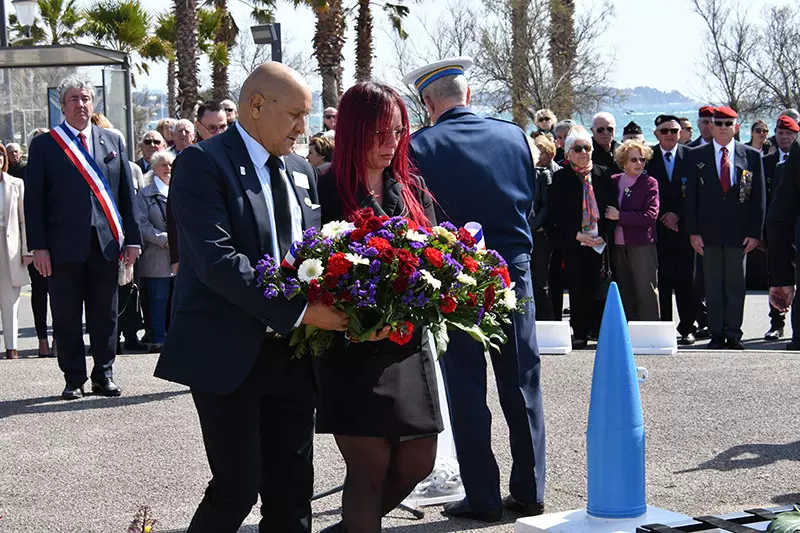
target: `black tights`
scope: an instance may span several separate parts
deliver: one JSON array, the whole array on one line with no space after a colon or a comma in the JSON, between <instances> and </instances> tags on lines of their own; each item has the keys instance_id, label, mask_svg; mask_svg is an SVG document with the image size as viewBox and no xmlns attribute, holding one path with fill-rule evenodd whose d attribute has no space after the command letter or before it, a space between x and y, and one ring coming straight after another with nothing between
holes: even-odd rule
<instances>
[{"instance_id":1,"label":"black tights","mask_svg":"<svg viewBox=\"0 0 800 533\"><path fill-rule=\"evenodd\" d=\"M348 533L379 533L381 529L381 518L399 505L410 493L418 483L427 477L433 469L436 453L437 436L420 438L401 442L380 437L362 437L335 435L336 441L346 463L347 471L342 500L343 516Z\"/></svg>"}]
</instances>

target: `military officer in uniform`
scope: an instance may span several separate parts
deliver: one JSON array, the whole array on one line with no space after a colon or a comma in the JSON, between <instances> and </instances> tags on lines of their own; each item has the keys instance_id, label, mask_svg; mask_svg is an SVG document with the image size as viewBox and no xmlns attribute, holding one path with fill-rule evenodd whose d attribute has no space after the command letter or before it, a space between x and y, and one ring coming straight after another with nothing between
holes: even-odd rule
<instances>
[{"instance_id":1,"label":"military officer in uniform","mask_svg":"<svg viewBox=\"0 0 800 533\"><path fill-rule=\"evenodd\" d=\"M473 61L463 57L440 61L416 70L405 77L404 82L417 88L434 125L416 133L412 141L412 154L438 204L437 219L461 225L474 220L482 225L487 248L495 249L504 257L519 296L528 298L526 313L514 315L512 326L506 329L509 338L500 353L492 352L491 358L502 408L509 429L513 462L510 480L510 496L501 501L499 471L491 447L491 416L486 403L486 360L482 346L466 334L453 331L447 353L440 360L448 395L454 436L466 498L445 506L445 514L490 522L500 521L504 507L526 515L542 514L545 482L545 436L540 379L540 360L536 339L530 268L532 239L527 219L532 207L535 189L535 173L530 150L523 130L511 123L479 117L469 107L470 92L464 72Z\"/></svg>"},{"instance_id":2,"label":"military officer in uniform","mask_svg":"<svg viewBox=\"0 0 800 533\"><path fill-rule=\"evenodd\" d=\"M715 108L712 127L713 141L690 151L690 174L686 195L686 224L692 247L702 256L711 340L708 349L729 348L739 350L745 349L741 341L745 294L744 258L758 246L762 236L765 208L765 185L760 152L734 140L738 115L734 110L724 106Z\"/></svg>"}]
</instances>

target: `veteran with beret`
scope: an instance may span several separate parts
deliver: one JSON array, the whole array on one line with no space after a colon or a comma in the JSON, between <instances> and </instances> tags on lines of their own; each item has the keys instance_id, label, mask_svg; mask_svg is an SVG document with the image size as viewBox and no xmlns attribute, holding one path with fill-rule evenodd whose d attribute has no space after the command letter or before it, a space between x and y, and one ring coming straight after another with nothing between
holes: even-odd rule
<instances>
[{"instance_id":1,"label":"veteran with beret","mask_svg":"<svg viewBox=\"0 0 800 533\"><path fill-rule=\"evenodd\" d=\"M733 109L724 106L715 108L712 127L712 141L690 152L690 174L686 194L686 224L692 246L702 258L711 339L708 349L744 349L741 339L745 296L744 256L756 248L761 240L765 211L765 185L761 154L756 150L734 140L738 115Z\"/></svg>"},{"instance_id":2,"label":"veteran with beret","mask_svg":"<svg viewBox=\"0 0 800 533\"><path fill-rule=\"evenodd\" d=\"M433 125L416 133L411 144L413 156L420 172L437 201L437 219L450 221L459 226L472 221L482 224L487 247L498 251L505 259L518 296L528 298L526 313L513 315L513 325L505 330L509 338L499 352L490 353L502 408L509 430L513 463L509 484L510 496L501 501L499 470L491 448L491 416L486 401L486 361L483 346L464 333L452 332L448 351L440 360L448 395L453 431L466 498L445 506L445 514L490 522L500 521L504 507L529 515L540 514L543 510L545 475L545 435L540 382L540 361L536 339L530 268L532 240L527 218L531 211L535 190L535 173L531 154L524 131L512 123L480 117L469 108L470 92L464 72L472 63L471 58L459 57L436 62L409 73L403 81L417 89L427 109Z\"/></svg>"},{"instance_id":3,"label":"veteran with beret","mask_svg":"<svg viewBox=\"0 0 800 533\"><path fill-rule=\"evenodd\" d=\"M622 141L633 140L640 142L645 142L645 140L641 126L634 121L630 121L623 129L623 134Z\"/></svg>"}]
</instances>

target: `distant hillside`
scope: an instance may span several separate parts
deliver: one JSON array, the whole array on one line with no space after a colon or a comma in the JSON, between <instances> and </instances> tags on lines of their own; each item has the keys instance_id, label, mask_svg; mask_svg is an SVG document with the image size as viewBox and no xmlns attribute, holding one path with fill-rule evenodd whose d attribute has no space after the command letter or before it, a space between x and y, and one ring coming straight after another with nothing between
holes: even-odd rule
<instances>
[{"instance_id":1,"label":"distant hillside","mask_svg":"<svg viewBox=\"0 0 800 533\"><path fill-rule=\"evenodd\" d=\"M641 86L631 89L623 89L622 92L625 98L623 106L633 109L642 108L663 108L677 106L694 106L695 102L690 98L677 91L664 92L654 88Z\"/></svg>"}]
</instances>

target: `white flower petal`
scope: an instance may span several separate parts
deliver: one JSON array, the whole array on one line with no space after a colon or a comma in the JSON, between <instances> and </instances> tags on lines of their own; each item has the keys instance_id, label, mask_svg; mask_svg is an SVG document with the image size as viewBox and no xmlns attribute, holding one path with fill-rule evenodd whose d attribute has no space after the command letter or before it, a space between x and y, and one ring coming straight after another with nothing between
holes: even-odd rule
<instances>
[{"instance_id":1,"label":"white flower petal","mask_svg":"<svg viewBox=\"0 0 800 533\"><path fill-rule=\"evenodd\" d=\"M358 254L352 253L346 253L345 256L353 265L370 265L370 260Z\"/></svg>"},{"instance_id":2,"label":"white flower petal","mask_svg":"<svg viewBox=\"0 0 800 533\"><path fill-rule=\"evenodd\" d=\"M302 282L309 282L313 279L317 279L322 277L324 273L324 268L320 259L308 259L303 261L298 268L298 279Z\"/></svg>"},{"instance_id":3,"label":"white flower petal","mask_svg":"<svg viewBox=\"0 0 800 533\"><path fill-rule=\"evenodd\" d=\"M331 221L322 226L321 231L322 235L328 238L337 238L347 231L351 231L355 229L355 225L349 222L343 221Z\"/></svg>"}]
</instances>

